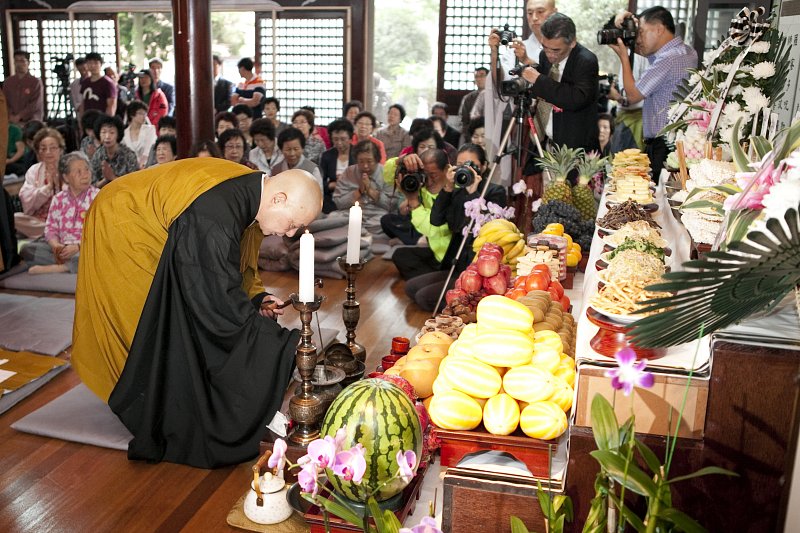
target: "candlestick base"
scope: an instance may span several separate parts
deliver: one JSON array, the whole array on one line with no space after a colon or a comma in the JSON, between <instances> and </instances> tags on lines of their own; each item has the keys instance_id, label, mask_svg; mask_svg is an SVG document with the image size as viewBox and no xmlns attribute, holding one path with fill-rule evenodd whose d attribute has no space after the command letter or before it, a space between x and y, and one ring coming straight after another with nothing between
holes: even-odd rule
<instances>
[{"instance_id":1,"label":"candlestick base","mask_svg":"<svg viewBox=\"0 0 800 533\"><path fill-rule=\"evenodd\" d=\"M355 331L360 318L360 305L356 298L356 290L355 285L357 273L362 270L367 261L361 260L357 263L348 263L344 257L338 257L337 261L339 265L345 273L347 281L346 296L342 311L343 319L347 332L346 335L346 344L355 358L364 363L366 359L366 351L363 345L355 341L356 334Z\"/></svg>"},{"instance_id":2,"label":"candlestick base","mask_svg":"<svg viewBox=\"0 0 800 533\"><path fill-rule=\"evenodd\" d=\"M304 446L319 437L319 429L324 413L324 405L320 397L314 393L313 376L317 361L317 355L316 348L312 340L311 320L313 313L319 309L325 297L316 295L313 302L301 302L297 294L291 294L290 298L291 304L300 314L301 323L300 338L296 352L296 365L301 379L300 392L291 398L289 405L289 413L292 420L297 424L288 438L293 443Z\"/></svg>"}]
</instances>

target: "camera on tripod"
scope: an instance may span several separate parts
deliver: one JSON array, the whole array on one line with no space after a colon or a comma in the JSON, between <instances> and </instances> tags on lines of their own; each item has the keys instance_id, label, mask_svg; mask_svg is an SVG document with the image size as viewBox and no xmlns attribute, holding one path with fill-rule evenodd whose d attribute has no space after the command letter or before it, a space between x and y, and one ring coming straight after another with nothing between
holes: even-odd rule
<instances>
[{"instance_id":1,"label":"camera on tripod","mask_svg":"<svg viewBox=\"0 0 800 533\"><path fill-rule=\"evenodd\" d=\"M520 66L510 70L508 74L515 77L509 80L502 81L500 87L500 91L503 96L518 96L526 93L532 90L533 84L528 81L521 76L523 70L529 66L527 65L520 65Z\"/></svg>"},{"instance_id":2,"label":"camera on tripod","mask_svg":"<svg viewBox=\"0 0 800 533\"><path fill-rule=\"evenodd\" d=\"M418 192L425 183L426 179L426 175L422 172L408 172L401 158L398 163L396 175L400 177L399 183L401 190L407 193L413 193Z\"/></svg>"},{"instance_id":3,"label":"camera on tripod","mask_svg":"<svg viewBox=\"0 0 800 533\"><path fill-rule=\"evenodd\" d=\"M615 75L609 73L604 76L600 76L599 81L599 87L598 98L601 99L608 98L612 87L616 87L616 79Z\"/></svg>"},{"instance_id":4,"label":"camera on tripod","mask_svg":"<svg viewBox=\"0 0 800 533\"><path fill-rule=\"evenodd\" d=\"M52 71L56 74L58 79L63 87L69 86L70 80L70 65L74 58L73 54L69 53L62 59L56 57L52 58L55 65Z\"/></svg>"},{"instance_id":5,"label":"camera on tripod","mask_svg":"<svg viewBox=\"0 0 800 533\"><path fill-rule=\"evenodd\" d=\"M456 167L454 175L455 187L466 188L472 185L475 179L475 175L480 173L480 169L473 161L467 161Z\"/></svg>"},{"instance_id":6,"label":"camera on tripod","mask_svg":"<svg viewBox=\"0 0 800 533\"><path fill-rule=\"evenodd\" d=\"M136 64L130 63L125 67L125 71L120 75L118 83L123 86L125 86L128 90L132 92L135 88L135 81L139 75L136 71Z\"/></svg>"},{"instance_id":7,"label":"camera on tripod","mask_svg":"<svg viewBox=\"0 0 800 533\"><path fill-rule=\"evenodd\" d=\"M616 28L613 17L597 34L597 40L598 44L603 45L616 44L618 39L622 39L623 43L630 48L634 48L638 32L638 28L634 17L627 17L623 20L621 28Z\"/></svg>"},{"instance_id":8,"label":"camera on tripod","mask_svg":"<svg viewBox=\"0 0 800 533\"><path fill-rule=\"evenodd\" d=\"M507 45L511 42L516 38L517 38L517 34L510 28L509 24L505 23L503 30L494 30L493 34L494 33L500 37L500 41L502 45Z\"/></svg>"}]
</instances>

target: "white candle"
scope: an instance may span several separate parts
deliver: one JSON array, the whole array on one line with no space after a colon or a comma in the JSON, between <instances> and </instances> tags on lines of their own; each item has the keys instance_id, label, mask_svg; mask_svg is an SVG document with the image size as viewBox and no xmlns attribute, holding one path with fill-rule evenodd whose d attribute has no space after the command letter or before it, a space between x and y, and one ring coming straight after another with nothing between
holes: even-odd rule
<instances>
[{"instance_id":1,"label":"white candle","mask_svg":"<svg viewBox=\"0 0 800 533\"><path fill-rule=\"evenodd\" d=\"M346 263L350 264L358 264L360 260L361 225L362 221L362 210L357 201L350 209L349 218Z\"/></svg>"},{"instance_id":2,"label":"white candle","mask_svg":"<svg viewBox=\"0 0 800 533\"><path fill-rule=\"evenodd\" d=\"M300 239L299 274L299 288L298 292L300 301L305 302L314 302L314 251L315 245L313 235L306 230Z\"/></svg>"}]
</instances>

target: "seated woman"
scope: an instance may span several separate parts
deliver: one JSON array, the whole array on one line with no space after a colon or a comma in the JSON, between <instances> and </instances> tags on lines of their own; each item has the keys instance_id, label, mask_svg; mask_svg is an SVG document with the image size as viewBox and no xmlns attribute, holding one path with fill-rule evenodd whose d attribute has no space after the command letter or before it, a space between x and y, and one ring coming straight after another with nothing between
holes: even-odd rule
<instances>
[{"instance_id":1,"label":"seated woman","mask_svg":"<svg viewBox=\"0 0 800 533\"><path fill-rule=\"evenodd\" d=\"M155 125L147 123L147 107L143 101L135 100L128 104L126 111L128 126L125 130L122 141L123 144L135 152L139 168L145 168L150 150L157 138L157 134Z\"/></svg>"},{"instance_id":2,"label":"seated woman","mask_svg":"<svg viewBox=\"0 0 800 533\"><path fill-rule=\"evenodd\" d=\"M222 158L222 155L216 143L208 140L204 141L199 141L194 144L191 149L189 155L190 158L199 157L197 158L207 157Z\"/></svg>"},{"instance_id":3,"label":"seated woman","mask_svg":"<svg viewBox=\"0 0 800 533\"><path fill-rule=\"evenodd\" d=\"M27 170L24 165L23 158L26 152L27 148L23 138L23 133L22 128L15 124L9 122L8 127L7 150L5 168L5 175L14 174L18 176L23 176Z\"/></svg>"},{"instance_id":4,"label":"seated woman","mask_svg":"<svg viewBox=\"0 0 800 533\"><path fill-rule=\"evenodd\" d=\"M373 114L367 111L363 111L356 116L355 123L355 132L351 143L354 145L362 141L368 140L374 143L378 147L381 158L379 162L383 165L386 163L387 156L383 142L372 135L377 125L377 119Z\"/></svg>"},{"instance_id":5,"label":"seated woman","mask_svg":"<svg viewBox=\"0 0 800 533\"><path fill-rule=\"evenodd\" d=\"M248 156L249 151L246 139L243 133L238 129L229 129L222 132L219 136L217 143L224 159L246 166L256 171L257 167L249 161Z\"/></svg>"},{"instance_id":6,"label":"seated woman","mask_svg":"<svg viewBox=\"0 0 800 533\"><path fill-rule=\"evenodd\" d=\"M177 138L173 135L162 135L157 138L155 142L156 160L156 164L161 164L173 161L177 158Z\"/></svg>"},{"instance_id":7,"label":"seated woman","mask_svg":"<svg viewBox=\"0 0 800 533\"><path fill-rule=\"evenodd\" d=\"M217 139L225 130L232 129L238 129L239 125L237 117L232 112L224 111L225 112L220 112L215 115L215 132Z\"/></svg>"},{"instance_id":8,"label":"seated woman","mask_svg":"<svg viewBox=\"0 0 800 533\"><path fill-rule=\"evenodd\" d=\"M483 116L478 116L470 120L467 130L467 141L486 149L485 129L485 120Z\"/></svg>"},{"instance_id":9,"label":"seated woman","mask_svg":"<svg viewBox=\"0 0 800 533\"><path fill-rule=\"evenodd\" d=\"M23 213L15 213L15 224L18 232L29 238L38 238L43 234L48 213L53 196L63 189L58 170L58 162L64 150L65 145L63 137L57 130L48 127L38 130L33 140L33 150L37 155L39 162L30 167L25 175L25 180L19 192L20 201L23 209Z\"/></svg>"},{"instance_id":10,"label":"seated woman","mask_svg":"<svg viewBox=\"0 0 800 533\"><path fill-rule=\"evenodd\" d=\"M380 153L377 146L370 141L366 140L358 143L352 150L356 160L356 164L348 167L336 183L333 199L338 209L343 210L348 209L358 202L362 209L363 224L367 231L374 236L388 240L381 227L381 218L388 213L397 211L402 195L394 193L392 184L386 183L383 178L383 169L380 163Z\"/></svg>"},{"instance_id":11,"label":"seated woman","mask_svg":"<svg viewBox=\"0 0 800 533\"><path fill-rule=\"evenodd\" d=\"M85 111L81 117L80 122L84 136L80 143L80 149L87 157L91 161L96 151L100 146L100 142L95 133L94 126L97 120L104 115L101 111L94 109L90 109Z\"/></svg>"},{"instance_id":12,"label":"seated woman","mask_svg":"<svg viewBox=\"0 0 800 533\"><path fill-rule=\"evenodd\" d=\"M306 109L299 109L292 115L292 126L301 131L305 138L304 147L304 156L314 164L319 165L321 155L325 151L326 147L324 141L317 134L313 133L315 116L312 112Z\"/></svg>"},{"instance_id":13,"label":"seated woman","mask_svg":"<svg viewBox=\"0 0 800 533\"><path fill-rule=\"evenodd\" d=\"M336 206L333 200L333 191L335 190L336 182L348 167L356 163L352 150L351 140L354 130L352 123L345 119L337 119L330 123L327 129L332 140L333 147L323 153L320 162L320 169L324 186L324 192L323 213L329 213L336 210Z\"/></svg>"},{"instance_id":14,"label":"seated woman","mask_svg":"<svg viewBox=\"0 0 800 533\"><path fill-rule=\"evenodd\" d=\"M435 226L447 225L453 235L438 270L409 279L406 283L405 292L421 309L432 312L443 289L451 266L456 263L447 289L451 288L460 274L473 259L472 243L473 239L471 233L464 238L462 231L471 221L466 215L464 206L467 202L480 197L483 186L483 174L487 169L486 152L479 146L472 144L464 144L459 150L457 157L457 165L462 165L468 161L479 167L480 173L472 170L474 177L473 183L464 188L455 186L455 168L451 167L448 171L444 188L439 192L431 210L430 223ZM490 183L484 199L502 207L506 206L507 199L505 187ZM455 258L463 238L467 239L460 257Z\"/></svg>"},{"instance_id":15,"label":"seated woman","mask_svg":"<svg viewBox=\"0 0 800 533\"><path fill-rule=\"evenodd\" d=\"M100 188L117 178L139 170L139 166L136 155L133 150L121 143L124 133L124 127L120 119L116 117L103 116L95 124L95 133L101 141L101 145L95 153L91 161L92 176L94 185Z\"/></svg>"},{"instance_id":16,"label":"seated woman","mask_svg":"<svg viewBox=\"0 0 800 533\"><path fill-rule=\"evenodd\" d=\"M44 239L38 239L25 245L20 252L24 260L32 266L28 271L32 274L63 272L77 273L81 239L84 220L89 207L99 190L91 185L91 172L88 158L80 150L61 156L57 169L67 188L57 193L52 200L47 217Z\"/></svg>"},{"instance_id":17,"label":"seated woman","mask_svg":"<svg viewBox=\"0 0 800 533\"><path fill-rule=\"evenodd\" d=\"M278 135L277 144L283 156L283 160L275 164L271 168L271 174L275 175L290 169L300 169L309 172L317 182L322 192L323 190L323 181L318 166L307 158L304 154L304 149L306 140L306 136L297 128L290 126L285 129Z\"/></svg>"},{"instance_id":18,"label":"seated woman","mask_svg":"<svg viewBox=\"0 0 800 533\"><path fill-rule=\"evenodd\" d=\"M269 174L272 166L277 164L283 160L283 155L276 145L276 133L274 124L269 118L262 118L253 121L250 127L250 133L255 145L249 152L249 159L260 170Z\"/></svg>"}]
</instances>

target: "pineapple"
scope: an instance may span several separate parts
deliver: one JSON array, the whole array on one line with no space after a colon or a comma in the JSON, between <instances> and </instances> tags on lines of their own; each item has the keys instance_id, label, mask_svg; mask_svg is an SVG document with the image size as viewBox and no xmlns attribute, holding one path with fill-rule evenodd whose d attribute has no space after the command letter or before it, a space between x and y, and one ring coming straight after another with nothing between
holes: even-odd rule
<instances>
[{"instance_id":1,"label":"pineapple","mask_svg":"<svg viewBox=\"0 0 800 533\"><path fill-rule=\"evenodd\" d=\"M566 182L567 176L577 165L584 151L580 148L576 149L572 149L563 145L550 152L545 152L541 158L536 158L537 163L550 174L552 181L545 189L542 199L544 203L555 200L559 200L568 204L572 204L572 196L569 184Z\"/></svg>"},{"instance_id":2,"label":"pineapple","mask_svg":"<svg viewBox=\"0 0 800 533\"><path fill-rule=\"evenodd\" d=\"M593 192L589 186L589 183L595 174L600 171L605 167L608 158L601 158L599 152L594 151L584 155L581 161L577 164L578 174L578 183L571 189L572 203L580 213L583 220L594 219L597 215L597 205Z\"/></svg>"}]
</instances>

